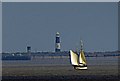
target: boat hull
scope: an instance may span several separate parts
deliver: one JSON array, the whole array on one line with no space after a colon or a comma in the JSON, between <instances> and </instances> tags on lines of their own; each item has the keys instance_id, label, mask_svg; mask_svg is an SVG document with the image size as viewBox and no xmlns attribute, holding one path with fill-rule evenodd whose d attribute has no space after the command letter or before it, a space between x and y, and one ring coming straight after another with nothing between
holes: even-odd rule
<instances>
[{"instance_id":1,"label":"boat hull","mask_svg":"<svg viewBox=\"0 0 120 81\"><path fill-rule=\"evenodd\" d=\"M87 66L83 66L77 65L73 65L74 67L74 69L79 70L87 70L88 69Z\"/></svg>"}]
</instances>

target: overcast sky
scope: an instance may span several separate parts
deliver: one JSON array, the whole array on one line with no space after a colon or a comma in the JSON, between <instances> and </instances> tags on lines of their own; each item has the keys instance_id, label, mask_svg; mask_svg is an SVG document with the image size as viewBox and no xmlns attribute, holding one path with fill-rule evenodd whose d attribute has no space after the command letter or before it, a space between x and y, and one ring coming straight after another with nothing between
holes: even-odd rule
<instances>
[{"instance_id":1,"label":"overcast sky","mask_svg":"<svg viewBox=\"0 0 120 81\"><path fill-rule=\"evenodd\" d=\"M60 32L61 42L61 50L68 50L72 49L75 50L75 49L80 47L80 40L82 39L84 43L84 50L87 51L109 51L116 50L118 49L117 44L118 46L118 7L117 3L113 2L108 2L98 3L100 2L94 3L81 3L83 2L75 3L45 3L39 2L35 3L31 3L25 2L27 3L22 3L18 2L20 3L4 3L2 4L3 8L2 10L3 18L3 52L9 52L26 51L26 46L29 46L28 45L32 47L32 51L54 51L55 44L55 36L56 32Z\"/></svg>"},{"instance_id":2,"label":"overcast sky","mask_svg":"<svg viewBox=\"0 0 120 81\"><path fill-rule=\"evenodd\" d=\"M118 2L120 0L2 0L2 2Z\"/></svg>"},{"instance_id":3,"label":"overcast sky","mask_svg":"<svg viewBox=\"0 0 120 81\"><path fill-rule=\"evenodd\" d=\"M2 51L2 4L0 2L0 54Z\"/></svg>"}]
</instances>

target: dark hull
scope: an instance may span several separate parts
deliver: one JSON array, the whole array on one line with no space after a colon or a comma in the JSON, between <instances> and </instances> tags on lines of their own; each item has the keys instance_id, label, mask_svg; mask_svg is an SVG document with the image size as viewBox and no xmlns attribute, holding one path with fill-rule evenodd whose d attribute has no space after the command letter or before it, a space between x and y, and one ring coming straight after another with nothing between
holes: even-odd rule
<instances>
[{"instance_id":1,"label":"dark hull","mask_svg":"<svg viewBox=\"0 0 120 81\"><path fill-rule=\"evenodd\" d=\"M81 65L83 66L79 65L73 65L74 69L79 70L87 70L87 65Z\"/></svg>"}]
</instances>

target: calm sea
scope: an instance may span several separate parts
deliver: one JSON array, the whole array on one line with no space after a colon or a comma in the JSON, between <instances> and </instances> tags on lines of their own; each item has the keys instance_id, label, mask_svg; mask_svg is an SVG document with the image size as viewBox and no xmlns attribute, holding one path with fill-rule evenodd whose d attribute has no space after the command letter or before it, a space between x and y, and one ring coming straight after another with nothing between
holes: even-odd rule
<instances>
[{"instance_id":1,"label":"calm sea","mask_svg":"<svg viewBox=\"0 0 120 81\"><path fill-rule=\"evenodd\" d=\"M55 58L55 57L48 58L46 57L47 58L43 57L39 57L41 58L38 57L36 58L31 59L33 60L25 60L27 61L23 60L15 60L7 61L9 60L5 61L2 61L3 65L7 66L16 65L27 65L25 64L30 65L36 65L34 66L41 65L70 65L71 61L70 63L70 58L60 57ZM118 63L118 57L87 57L86 60L87 60L87 64L90 65L111 65L109 64L113 65L117 65Z\"/></svg>"}]
</instances>

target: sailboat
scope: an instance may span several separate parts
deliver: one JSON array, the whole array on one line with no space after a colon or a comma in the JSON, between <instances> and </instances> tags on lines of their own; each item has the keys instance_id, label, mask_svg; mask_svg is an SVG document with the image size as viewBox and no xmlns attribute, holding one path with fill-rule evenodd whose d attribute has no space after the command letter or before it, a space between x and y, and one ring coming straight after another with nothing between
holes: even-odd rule
<instances>
[{"instance_id":1,"label":"sailboat","mask_svg":"<svg viewBox=\"0 0 120 81\"><path fill-rule=\"evenodd\" d=\"M79 53L75 52L71 50L70 49L71 62L71 63L74 68L74 69L79 70L87 70L87 64L86 60L83 49L83 44L81 39L81 49ZM79 55L78 56L78 54L79 54Z\"/></svg>"}]
</instances>

